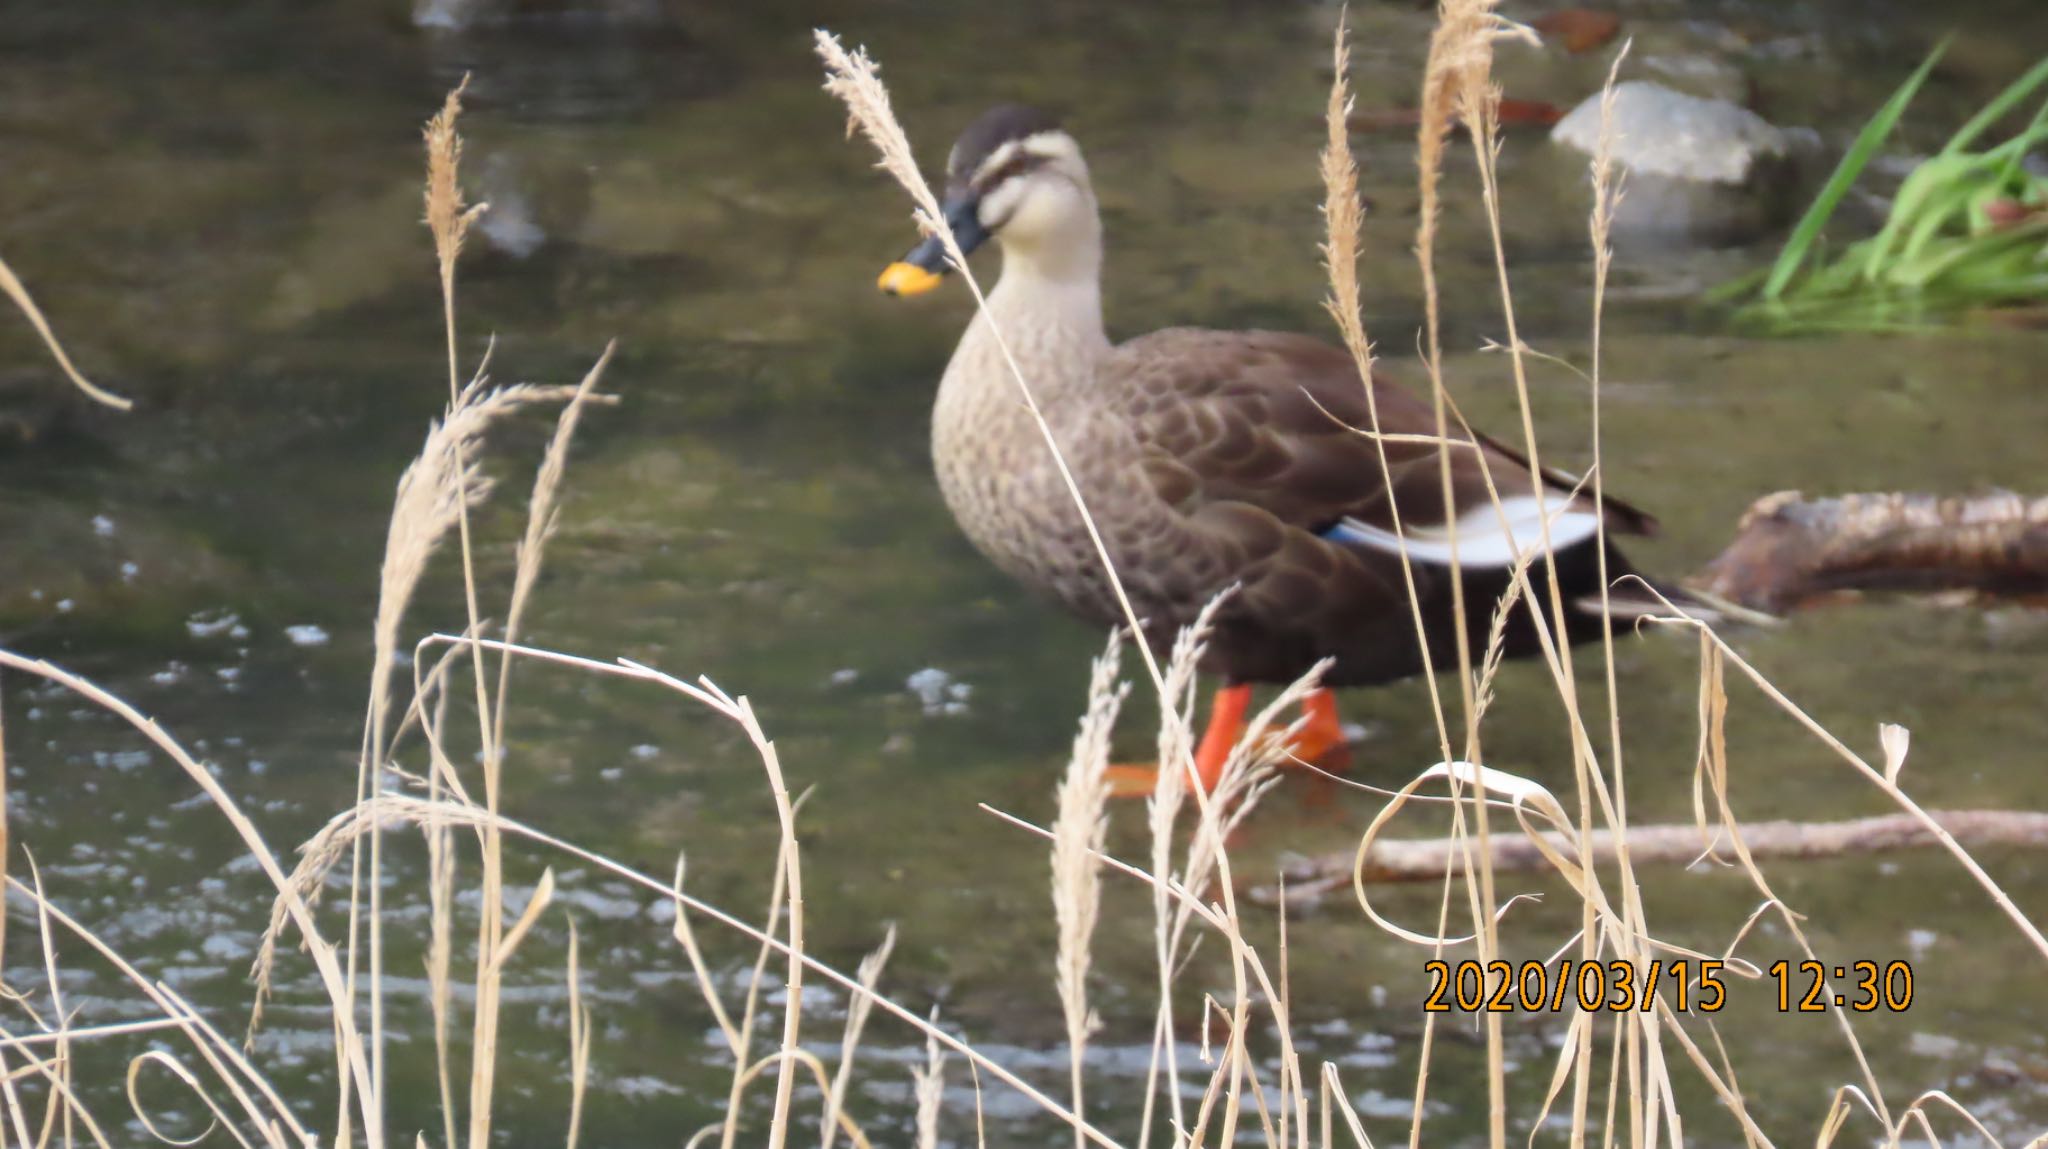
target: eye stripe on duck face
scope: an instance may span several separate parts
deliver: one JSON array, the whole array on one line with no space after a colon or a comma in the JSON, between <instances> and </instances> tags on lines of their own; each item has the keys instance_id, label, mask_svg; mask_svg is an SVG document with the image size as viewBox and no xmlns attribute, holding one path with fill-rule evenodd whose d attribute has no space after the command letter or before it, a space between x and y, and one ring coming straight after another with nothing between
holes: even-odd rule
<instances>
[{"instance_id":1,"label":"eye stripe on duck face","mask_svg":"<svg viewBox=\"0 0 2048 1149\"><path fill-rule=\"evenodd\" d=\"M985 165L983 170L977 173L972 184L977 194L985 195L1008 180L1020 176L1045 165L1050 162L1051 157L1020 149L1005 154L998 152L1003 162L991 168Z\"/></svg>"},{"instance_id":2,"label":"eye stripe on duck face","mask_svg":"<svg viewBox=\"0 0 2048 1149\"><path fill-rule=\"evenodd\" d=\"M967 183L978 192L984 194L1008 179L1076 154L1078 150L1072 138L1061 130L1039 132L1005 142L979 161Z\"/></svg>"}]
</instances>

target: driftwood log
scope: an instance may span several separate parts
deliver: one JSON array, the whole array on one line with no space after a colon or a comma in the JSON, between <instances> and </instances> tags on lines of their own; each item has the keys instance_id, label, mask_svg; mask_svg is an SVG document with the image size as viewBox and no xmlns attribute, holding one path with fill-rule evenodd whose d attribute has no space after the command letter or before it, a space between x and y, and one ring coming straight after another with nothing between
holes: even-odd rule
<instances>
[{"instance_id":1,"label":"driftwood log","mask_svg":"<svg viewBox=\"0 0 2048 1149\"><path fill-rule=\"evenodd\" d=\"M1901 814L1832 822L1749 821L1739 825L1743 842L1753 858L1811 858L1886 851L1935 845L1935 836L1911 815ZM1375 883L1441 880L1450 864L1463 857L1468 839L1375 840L1364 861L1364 880ZM1994 810L1930 811L1930 815L1964 847L2007 846L2048 848L2048 813ZM1701 858L1704 843L1698 826L1688 823L1630 828L1627 837L1631 864L1690 864ZM1353 850L1300 860L1284 869L1286 902L1304 905L1351 884L1356 855ZM1509 826L1489 836L1491 859L1496 873L1546 870L1550 865L1519 827ZM1596 864L1614 861L1614 843L1611 831L1594 831L1591 842ZM1253 900L1269 904L1280 901L1279 887L1263 886L1246 891ZM1573 855L1562 833L1545 832L1546 843L1565 858ZM1733 859L1732 846L1724 833L1716 843L1719 856Z\"/></svg>"},{"instance_id":2,"label":"driftwood log","mask_svg":"<svg viewBox=\"0 0 2048 1149\"><path fill-rule=\"evenodd\" d=\"M2048 497L2030 499L2001 490L1968 498L1896 493L1856 494L1811 501L1791 490L1760 498L1746 511L1733 542L1692 580L1700 589L1752 609L1776 614L1846 592L1877 590L1918 592L1957 591L2004 599L2048 596Z\"/></svg>"}]
</instances>

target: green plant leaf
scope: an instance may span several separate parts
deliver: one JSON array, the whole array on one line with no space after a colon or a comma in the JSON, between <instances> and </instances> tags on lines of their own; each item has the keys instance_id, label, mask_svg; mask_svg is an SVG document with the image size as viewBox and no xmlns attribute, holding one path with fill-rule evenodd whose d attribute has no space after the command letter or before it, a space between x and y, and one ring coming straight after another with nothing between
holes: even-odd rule
<instances>
[{"instance_id":1,"label":"green plant leaf","mask_svg":"<svg viewBox=\"0 0 2048 1149\"><path fill-rule=\"evenodd\" d=\"M1960 128L1943 148L1941 154L1945 156L1959 153L1977 137L2048 80L2048 58L2044 58L2026 73L2011 84Z\"/></svg>"},{"instance_id":2,"label":"green plant leaf","mask_svg":"<svg viewBox=\"0 0 2048 1149\"><path fill-rule=\"evenodd\" d=\"M1893 130L1904 111L1948 45L1945 39L1862 129L1805 215L1801 218L1773 266L1763 288L1763 297L1770 300L1781 296L1839 204Z\"/></svg>"}]
</instances>

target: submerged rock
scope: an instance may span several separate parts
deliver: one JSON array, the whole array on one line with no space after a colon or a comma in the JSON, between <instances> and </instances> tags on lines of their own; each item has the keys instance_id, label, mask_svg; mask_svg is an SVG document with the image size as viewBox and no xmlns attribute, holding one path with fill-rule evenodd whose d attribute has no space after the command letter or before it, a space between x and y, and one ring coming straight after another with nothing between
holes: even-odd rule
<instances>
[{"instance_id":1,"label":"submerged rock","mask_svg":"<svg viewBox=\"0 0 2048 1149\"><path fill-rule=\"evenodd\" d=\"M1628 174L1628 185L1615 219L1616 231L1679 238L1735 239L1770 226L1780 220L1788 204L1792 149L1788 135L1752 112L1728 102L1691 96L1649 81L1629 81L1615 87L1613 155ZM1592 95L1567 114L1552 131L1552 141L1591 158L1599 147L1602 96Z\"/></svg>"}]
</instances>

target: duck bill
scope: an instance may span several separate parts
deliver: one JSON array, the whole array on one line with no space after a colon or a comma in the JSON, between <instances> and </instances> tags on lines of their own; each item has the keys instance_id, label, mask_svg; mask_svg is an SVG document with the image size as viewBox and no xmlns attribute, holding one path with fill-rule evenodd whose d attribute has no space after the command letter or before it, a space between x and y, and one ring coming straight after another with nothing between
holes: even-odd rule
<instances>
[{"instance_id":1,"label":"duck bill","mask_svg":"<svg viewBox=\"0 0 2048 1149\"><path fill-rule=\"evenodd\" d=\"M880 291L893 296L909 296L923 294L936 288L953 269L944 240L937 236L929 236L882 272L876 283ZM974 196L949 196L944 206L947 223L963 256L971 253L990 237L978 217L979 199Z\"/></svg>"}]
</instances>

